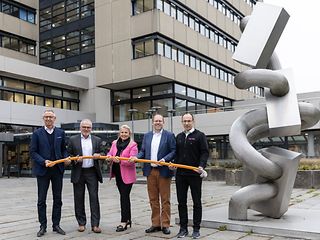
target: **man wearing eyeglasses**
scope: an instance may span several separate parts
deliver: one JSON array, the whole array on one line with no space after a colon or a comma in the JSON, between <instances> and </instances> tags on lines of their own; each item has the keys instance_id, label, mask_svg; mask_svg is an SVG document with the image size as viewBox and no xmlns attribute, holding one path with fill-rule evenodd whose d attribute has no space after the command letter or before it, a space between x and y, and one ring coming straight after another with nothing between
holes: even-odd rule
<instances>
[{"instance_id":1,"label":"man wearing eyeglasses","mask_svg":"<svg viewBox=\"0 0 320 240\"><path fill-rule=\"evenodd\" d=\"M62 200L62 188L63 182L64 164L62 163L49 168L47 164L55 160L68 157L65 142L65 134L62 129L55 127L56 114L51 110L46 110L43 115L44 127L39 128L33 133L30 146L30 154L33 161L32 173L37 177L38 199L37 203L38 213L38 217L40 224L40 229L36 237L42 237L46 232L47 226L46 205L46 201L48 189L51 181L52 187L53 202L52 213L52 227L54 231L65 236L65 232L60 227Z\"/></svg>"},{"instance_id":2,"label":"man wearing eyeglasses","mask_svg":"<svg viewBox=\"0 0 320 240\"><path fill-rule=\"evenodd\" d=\"M99 159L84 159L82 160L72 161L71 182L73 183L75 216L78 223L78 232L84 232L86 224L85 201L85 187L87 187L89 194L91 217L91 228L94 233L101 233L101 230L99 226L100 220L100 208L98 196L98 192L99 182L102 183L102 177ZM68 151L71 156L100 156L101 150L101 140L99 137L91 135L92 123L90 119L83 119L80 124L80 128L81 134L73 136L70 138L68 146Z\"/></svg>"},{"instance_id":3,"label":"man wearing eyeglasses","mask_svg":"<svg viewBox=\"0 0 320 240\"><path fill-rule=\"evenodd\" d=\"M176 136L176 155L174 162L178 164L183 164L198 167L199 169L197 172L186 169L178 168L176 172L176 188L178 204L178 208L180 221L180 230L176 238L185 238L188 234L188 219L187 198L188 188L190 187L193 204L193 229L192 238L195 239L200 238L200 227L202 216L201 190L202 182L202 178L206 177L207 173L204 169L206 165L209 155L207 140L205 134L194 128L194 116L189 113L184 113L181 118L184 131L180 133Z\"/></svg>"}]
</instances>

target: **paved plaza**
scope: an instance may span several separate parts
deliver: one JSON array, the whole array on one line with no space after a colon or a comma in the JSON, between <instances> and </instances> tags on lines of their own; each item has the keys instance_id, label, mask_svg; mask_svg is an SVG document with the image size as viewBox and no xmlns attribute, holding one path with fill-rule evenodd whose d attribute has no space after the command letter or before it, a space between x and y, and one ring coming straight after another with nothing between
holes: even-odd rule
<instances>
[{"instance_id":1,"label":"paved plaza","mask_svg":"<svg viewBox=\"0 0 320 240\"><path fill-rule=\"evenodd\" d=\"M62 236L52 232L51 225L51 217L52 197L51 190L49 190L48 199L48 231L42 239L109 239L148 239L152 240L163 239L174 239L179 229L175 223L175 219L178 215L175 185L172 185L171 194L172 210L171 235L164 235L160 233L147 234L143 231L150 226L150 210L146 188L146 186L143 180L133 186L131 197L133 226L126 231L118 233L115 230L120 220L119 195L114 180L104 179L104 183L100 185L101 222L102 234L96 234L90 231L90 225L87 224L87 230L83 233L77 232L77 224L74 216L73 203L73 196L72 185L69 179L65 177L63 191L63 203L61 227L66 231L66 235ZM37 239L36 234L39 229L39 225L37 220L36 201L37 192L36 187L36 179L32 178L9 178L0 178L0 239L13 239L18 240ZM203 188L203 211L205 213L214 208L220 208L227 205L230 197L239 187L233 186L228 186L223 182L218 182L204 181ZM201 239L242 240L276 240L295 239L269 235L263 235L252 232L241 232L225 230L222 225L221 230L205 228L201 228ZM320 190L294 189L292 196L290 205L308 207L307 202L320 203ZM86 210L89 215L88 198L86 199ZM87 222L91 223L89 216L87 216ZM190 211L192 201L189 199ZM189 228L190 235L193 230ZM190 239L189 236L184 239Z\"/></svg>"}]
</instances>

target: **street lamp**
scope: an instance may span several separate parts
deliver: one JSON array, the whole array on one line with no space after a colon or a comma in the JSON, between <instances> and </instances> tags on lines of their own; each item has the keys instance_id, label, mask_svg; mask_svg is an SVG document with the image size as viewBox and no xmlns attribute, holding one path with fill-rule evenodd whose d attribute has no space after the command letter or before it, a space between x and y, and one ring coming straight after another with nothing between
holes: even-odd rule
<instances>
[{"instance_id":1,"label":"street lamp","mask_svg":"<svg viewBox=\"0 0 320 240\"><path fill-rule=\"evenodd\" d=\"M170 122L171 132L173 132L173 116L176 111L175 109L170 109L166 111L169 113L170 113Z\"/></svg>"},{"instance_id":2,"label":"street lamp","mask_svg":"<svg viewBox=\"0 0 320 240\"><path fill-rule=\"evenodd\" d=\"M159 106L153 106L151 109L156 113L158 113L158 110L162 108Z\"/></svg>"},{"instance_id":3,"label":"street lamp","mask_svg":"<svg viewBox=\"0 0 320 240\"><path fill-rule=\"evenodd\" d=\"M131 115L131 123L132 131L133 141L134 139L134 113L138 112L138 110L136 109L129 109L128 111Z\"/></svg>"},{"instance_id":4,"label":"street lamp","mask_svg":"<svg viewBox=\"0 0 320 240\"><path fill-rule=\"evenodd\" d=\"M148 119L148 133L150 130L150 119L151 119L154 112L154 110L152 109L150 109L146 112L144 113L147 115Z\"/></svg>"}]
</instances>

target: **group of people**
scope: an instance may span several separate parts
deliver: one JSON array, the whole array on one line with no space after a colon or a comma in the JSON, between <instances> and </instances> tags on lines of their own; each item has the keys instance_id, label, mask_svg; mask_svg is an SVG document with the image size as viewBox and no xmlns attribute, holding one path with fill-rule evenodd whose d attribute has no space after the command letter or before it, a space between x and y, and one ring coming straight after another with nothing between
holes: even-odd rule
<instances>
[{"instance_id":1,"label":"group of people","mask_svg":"<svg viewBox=\"0 0 320 240\"><path fill-rule=\"evenodd\" d=\"M100 222L100 211L98 191L99 185L103 180L101 172L100 161L97 156L106 155L110 166L110 178L115 177L117 187L120 194L121 218L120 224L116 228L117 233L125 230L132 225L130 198L130 194L133 184L136 180L136 167L135 162L139 159L153 160L160 163L143 163L143 175L147 177L147 188L151 210L151 226L144 232L149 233L161 231L165 234L170 234L171 205L170 201L171 181L175 171L175 178L180 224L180 230L176 237L181 238L188 236L188 225L187 194L190 186L193 203L193 227L192 238L199 238L202 215L201 190L202 180L207 174L205 169L209 153L208 146L205 134L194 128L194 116L189 113L184 114L181 119L184 130L175 137L173 133L164 130L164 117L159 114L155 114L152 119L153 130L145 134L143 140L140 151L138 149L137 143L133 141L130 127L124 124L120 127L118 140L113 141L109 153L102 152L101 139L91 134L92 122L88 119L82 120L80 124L81 134L72 136L66 146L64 131L54 126L56 118L55 113L51 110L46 110L43 115L44 127L40 128L33 133L30 148L30 152L33 163L33 174L37 177L38 197L38 217L40 224L40 229L36 235L41 238L46 232L47 228L46 205L47 192L51 181L53 197L52 220L52 230L65 236L65 232L60 226L62 200L62 185L64 166L71 164L71 180L73 184L75 216L78 223L78 231L83 232L86 228L85 197L85 186L88 190L91 215L91 228L94 233L101 233ZM49 168L50 162L69 156L93 156L92 160L80 158L74 162L69 160ZM197 167L198 171L164 166L160 162L169 162ZM119 157L127 157L129 161L120 161Z\"/></svg>"}]
</instances>

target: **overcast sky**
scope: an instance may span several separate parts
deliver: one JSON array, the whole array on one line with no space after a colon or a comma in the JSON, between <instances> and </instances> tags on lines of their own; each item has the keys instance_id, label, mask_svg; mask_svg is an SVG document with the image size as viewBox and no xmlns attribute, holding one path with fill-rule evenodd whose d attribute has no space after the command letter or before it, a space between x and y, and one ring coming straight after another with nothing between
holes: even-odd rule
<instances>
[{"instance_id":1,"label":"overcast sky","mask_svg":"<svg viewBox=\"0 0 320 240\"><path fill-rule=\"evenodd\" d=\"M290 18L277 46L276 50L283 68L292 68L294 75L295 85L297 93L320 91L320 30L319 23L320 11L319 13L320 5L320 0L263 0L266 3L283 7L289 13Z\"/></svg>"}]
</instances>

